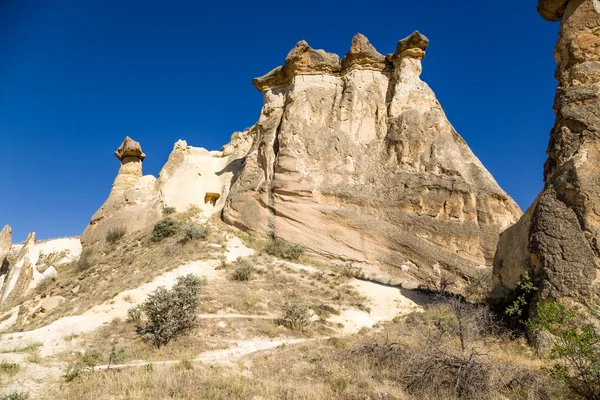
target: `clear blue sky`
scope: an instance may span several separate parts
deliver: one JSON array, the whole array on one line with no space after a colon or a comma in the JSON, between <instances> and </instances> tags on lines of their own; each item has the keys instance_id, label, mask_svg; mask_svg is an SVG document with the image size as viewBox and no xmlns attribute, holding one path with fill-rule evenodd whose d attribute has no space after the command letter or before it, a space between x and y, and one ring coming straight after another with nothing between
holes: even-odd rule
<instances>
[{"instance_id":1,"label":"clear blue sky","mask_svg":"<svg viewBox=\"0 0 600 400\"><path fill-rule=\"evenodd\" d=\"M157 175L177 139L186 139L190 145L219 149L234 131L242 130L257 121L263 98L250 81L281 64L288 51L303 38L313 47L344 55L354 34L361 31L382 54L393 52L397 41L418 29L431 39L422 77L433 88L454 126L505 190L526 210L542 186L542 171L549 134L554 118L551 108L555 91L553 49L559 24L544 21L536 12L536 0L460 1L435 0L374 2L342 1L246 1L12 0L0 0L0 225L11 224L15 241L23 241L29 231L36 231L39 239L80 234L107 196L119 165L112 153L127 134L140 142L148 156L144 164L144 173Z\"/></svg>"}]
</instances>

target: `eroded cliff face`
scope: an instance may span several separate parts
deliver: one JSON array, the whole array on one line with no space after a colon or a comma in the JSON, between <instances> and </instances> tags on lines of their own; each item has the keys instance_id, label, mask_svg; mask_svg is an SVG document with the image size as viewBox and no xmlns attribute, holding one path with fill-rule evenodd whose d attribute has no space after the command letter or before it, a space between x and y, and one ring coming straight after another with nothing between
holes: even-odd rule
<instances>
[{"instance_id":1,"label":"eroded cliff face","mask_svg":"<svg viewBox=\"0 0 600 400\"><path fill-rule=\"evenodd\" d=\"M598 162L600 154L600 2L596 0L539 0L538 9L543 18L554 21L561 20L561 27L555 53L557 64L556 77L558 84L554 106L556 121L551 133L544 170L545 187L533 204L519 222L501 235L494 265L494 295L500 297L513 287L523 273L528 272L540 288L539 298L569 298L577 302L588 303L598 294L600 243L600 182L598 178Z\"/></svg>"},{"instance_id":2,"label":"eroded cliff face","mask_svg":"<svg viewBox=\"0 0 600 400\"><path fill-rule=\"evenodd\" d=\"M264 236L272 236L303 245L312 253L326 258L356 262L392 270L407 287L437 278L445 271L467 280L472 271L480 265L491 265L499 233L515 222L521 214L520 209L498 185L450 124L432 90L420 79L421 65L428 43L428 39L417 32L399 42L395 53L384 58L361 34L354 37L349 53L340 61L337 55L313 49L305 42L299 42L288 55L283 66L252 82L264 95L264 106L257 124L253 127L255 140L242 169L232 187L223 212L225 222Z\"/></svg>"}]
</instances>

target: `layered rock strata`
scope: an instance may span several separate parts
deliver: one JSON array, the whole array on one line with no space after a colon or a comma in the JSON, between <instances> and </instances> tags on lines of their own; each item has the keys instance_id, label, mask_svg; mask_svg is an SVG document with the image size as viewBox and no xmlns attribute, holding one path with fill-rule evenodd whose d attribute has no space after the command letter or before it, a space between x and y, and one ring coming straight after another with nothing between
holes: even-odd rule
<instances>
[{"instance_id":1,"label":"layered rock strata","mask_svg":"<svg viewBox=\"0 0 600 400\"><path fill-rule=\"evenodd\" d=\"M374 268L378 266L396 273L405 285L414 285L436 279L446 271L467 281L473 270L481 265L491 265L499 233L515 222L521 214L520 209L499 186L448 121L432 90L420 78L428 39L417 32L399 42L395 53L384 57L360 34L353 38L350 51L340 60L337 55L313 49L303 40L291 50L282 66L252 82L264 94L264 105L258 122L254 127L254 141L239 176L233 184L223 212L225 222L260 235L275 237L303 245L312 253L325 258L361 263Z\"/></svg>"},{"instance_id":2,"label":"layered rock strata","mask_svg":"<svg viewBox=\"0 0 600 400\"><path fill-rule=\"evenodd\" d=\"M557 89L554 105L556 121L551 133L544 170L544 188L519 222L501 235L494 265L494 296L501 297L510 291L525 272L530 274L539 288L538 298L571 299L576 302L588 303L598 296L600 243L600 182L598 178L598 161L600 157L600 3L596 0L539 0L538 10L543 17L551 21L561 21L560 33L555 49Z\"/></svg>"}]
</instances>

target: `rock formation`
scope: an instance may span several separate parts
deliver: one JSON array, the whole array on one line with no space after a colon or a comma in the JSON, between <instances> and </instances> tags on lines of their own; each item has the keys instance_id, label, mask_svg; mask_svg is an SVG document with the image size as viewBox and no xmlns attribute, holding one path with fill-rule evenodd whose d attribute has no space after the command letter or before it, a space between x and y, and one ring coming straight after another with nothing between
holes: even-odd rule
<instances>
[{"instance_id":1,"label":"rock formation","mask_svg":"<svg viewBox=\"0 0 600 400\"><path fill-rule=\"evenodd\" d=\"M10 232L10 227L6 226L0 233L0 260L5 253L3 271L0 275L0 305L11 299L18 299L46 279L52 278L58 275L56 267L75 260L81 254L81 245L79 239L75 237L67 238L62 238L38 242L35 233L31 232L25 242L21 245L11 245ZM6 256L10 253L17 255L10 265Z\"/></svg>"},{"instance_id":2,"label":"rock formation","mask_svg":"<svg viewBox=\"0 0 600 400\"><path fill-rule=\"evenodd\" d=\"M415 285L438 277L445 271L467 280L472 271L479 265L491 265L499 233L515 222L521 214L520 209L499 186L448 121L432 90L420 79L421 65L428 43L427 37L417 32L399 42L395 53L384 57L360 34L353 38L350 51L340 60L337 55L313 49L303 40L291 50L282 66L252 82L264 95L264 105L258 123L252 128L254 141L239 175L233 184L223 212L224 221L263 236L272 236L303 245L312 253L326 258L362 263L395 272L404 285Z\"/></svg>"},{"instance_id":3,"label":"rock formation","mask_svg":"<svg viewBox=\"0 0 600 400\"><path fill-rule=\"evenodd\" d=\"M142 151L139 143L127 137L115 153L121 164L108 199L94 215L81 237L82 245L87 246L104 241L110 229L123 228L128 232L151 228L160 218L165 207L172 207L181 212L185 211L193 206L198 207L201 211L199 218L205 220L223 209L230 187L242 165L245 156L252 144L252 133L255 131L251 128L244 132L237 132L232 135L231 140L221 151L210 151L190 146L183 140L176 142L167 162L162 169L158 178L142 175L142 163L146 155Z\"/></svg>"},{"instance_id":4,"label":"rock formation","mask_svg":"<svg viewBox=\"0 0 600 400\"><path fill-rule=\"evenodd\" d=\"M518 223L501 235L494 265L494 295L500 297L513 287L523 273L528 272L540 289L539 298L566 298L585 304L598 295L600 243L600 183L598 179L598 162L600 154L600 2L596 0L539 0L538 10L545 19L562 22L555 52L557 64L556 77L558 84L554 105L556 121L551 133L544 170L544 189Z\"/></svg>"},{"instance_id":5,"label":"rock formation","mask_svg":"<svg viewBox=\"0 0 600 400\"><path fill-rule=\"evenodd\" d=\"M12 231L10 225L5 225L0 234L0 292L1 292L4 282L8 273L8 257L12 244Z\"/></svg>"},{"instance_id":6,"label":"rock formation","mask_svg":"<svg viewBox=\"0 0 600 400\"><path fill-rule=\"evenodd\" d=\"M159 197L159 193L156 187L156 178L152 176L142 176L142 162L146 156L142 151L140 144L127 136L120 147L115 151L115 155L119 160L121 165L112 187L109 197L101 207L93 216L90 223L81 236L81 242L85 247L104 240L109 230L122 227L128 231L135 231L152 224L160 218L162 208Z\"/></svg>"},{"instance_id":7,"label":"rock formation","mask_svg":"<svg viewBox=\"0 0 600 400\"><path fill-rule=\"evenodd\" d=\"M9 270L0 293L0 303L4 303L10 296L14 298L18 297L28 290L34 275L33 271L38 260L39 256L39 250L36 246L36 236L33 231L28 235L27 239L21 248L14 264L9 266Z\"/></svg>"}]
</instances>

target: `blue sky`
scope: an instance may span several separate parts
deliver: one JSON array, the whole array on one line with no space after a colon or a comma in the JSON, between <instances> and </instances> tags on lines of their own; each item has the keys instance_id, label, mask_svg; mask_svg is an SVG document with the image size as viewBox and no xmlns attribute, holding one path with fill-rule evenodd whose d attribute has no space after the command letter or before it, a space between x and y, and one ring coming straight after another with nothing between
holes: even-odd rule
<instances>
[{"instance_id":1,"label":"blue sky","mask_svg":"<svg viewBox=\"0 0 600 400\"><path fill-rule=\"evenodd\" d=\"M396 42L417 29L429 37L431 44L424 64L423 79L432 87L454 126L504 189L526 210L542 187L542 173L549 133L554 121L552 105L555 90L553 48L559 25L542 20L536 12L536 0L474 1L449 2L445 0L370 2L343 0L289 2L273 1L203 1L59 0L0 0L0 225L11 224L15 241L23 241L29 231L36 231L39 239L80 234L107 196L119 165L112 153L127 134L140 142L148 156L144 164L144 173L157 175L177 139L186 139L190 145L219 149L232 134L257 122L263 98L250 81L281 64L288 51L302 38L313 47L344 55L354 34L361 31L382 54L393 52Z\"/></svg>"}]
</instances>

